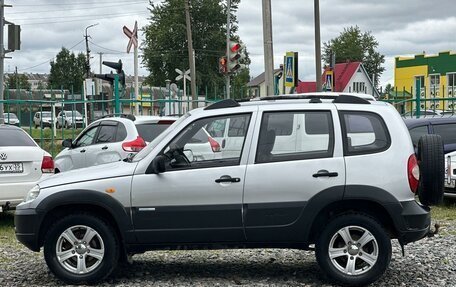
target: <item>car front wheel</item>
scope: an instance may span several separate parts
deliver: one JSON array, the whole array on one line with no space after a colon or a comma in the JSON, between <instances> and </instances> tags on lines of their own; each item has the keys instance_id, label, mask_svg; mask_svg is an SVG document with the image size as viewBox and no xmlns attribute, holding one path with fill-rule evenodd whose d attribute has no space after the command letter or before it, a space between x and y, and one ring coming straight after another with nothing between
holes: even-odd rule
<instances>
[{"instance_id":1,"label":"car front wheel","mask_svg":"<svg viewBox=\"0 0 456 287\"><path fill-rule=\"evenodd\" d=\"M332 279L345 285L350 285L354 286L365 285L375 281L383 274L389 265L392 251L391 246L391 241L386 232L378 222L369 216L360 214L347 214L336 218L329 222L321 233L316 244L316 257L319 264L325 274Z\"/></svg>"},{"instance_id":2,"label":"car front wheel","mask_svg":"<svg viewBox=\"0 0 456 287\"><path fill-rule=\"evenodd\" d=\"M119 257L119 242L116 234L110 225L102 219L90 214L74 214L63 218L52 226L46 236L44 247L44 254L46 262L52 272L60 279L67 283L74 284L89 283L94 283L104 279L113 271L117 264Z\"/></svg>"}]
</instances>

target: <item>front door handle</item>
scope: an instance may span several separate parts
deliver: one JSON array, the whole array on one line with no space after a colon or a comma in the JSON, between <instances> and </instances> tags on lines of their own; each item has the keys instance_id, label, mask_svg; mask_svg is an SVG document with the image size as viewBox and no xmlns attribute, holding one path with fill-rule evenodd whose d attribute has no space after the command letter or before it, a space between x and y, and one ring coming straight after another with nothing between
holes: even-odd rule
<instances>
[{"instance_id":1,"label":"front door handle","mask_svg":"<svg viewBox=\"0 0 456 287\"><path fill-rule=\"evenodd\" d=\"M215 180L216 183L226 183L230 182L235 183L240 182L240 178L232 178L231 176L225 175L223 176L222 176L218 179Z\"/></svg>"},{"instance_id":2,"label":"front door handle","mask_svg":"<svg viewBox=\"0 0 456 287\"><path fill-rule=\"evenodd\" d=\"M330 172L326 170L319 170L317 173L313 174L314 179L315 178L322 177L337 177L338 175L338 173L336 172Z\"/></svg>"},{"instance_id":3,"label":"front door handle","mask_svg":"<svg viewBox=\"0 0 456 287\"><path fill-rule=\"evenodd\" d=\"M85 153L86 151L87 150L84 149L80 150L80 153Z\"/></svg>"},{"instance_id":4,"label":"front door handle","mask_svg":"<svg viewBox=\"0 0 456 287\"><path fill-rule=\"evenodd\" d=\"M102 150L107 150L108 148L108 146L104 146L103 148L102 146Z\"/></svg>"},{"instance_id":5,"label":"front door handle","mask_svg":"<svg viewBox=\"0 0 456 287\"><path fill-rule=\"evenodd\" d=\"M223 139L222 142L222 148L225 148L226 143L226 139Z\"/></svg>"}]
</instances>

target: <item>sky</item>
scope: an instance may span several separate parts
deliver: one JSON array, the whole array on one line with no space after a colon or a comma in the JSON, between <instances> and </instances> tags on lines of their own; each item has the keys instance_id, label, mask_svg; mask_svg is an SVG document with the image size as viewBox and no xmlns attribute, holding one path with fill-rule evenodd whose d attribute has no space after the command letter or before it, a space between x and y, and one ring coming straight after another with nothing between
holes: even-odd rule
<instances>
[{"instance_id":1,"label":"sky","mask_svg":"<svg viewBox=\"0 0 456 287\"><path fill-rule=\"evenodd\" d=\"M93 24L99 24L87 30L90 36L91 66L93 71L99 73L99 52L103 53L102 60L113 61L122 60L126 74L133 74L133 54L126 54L128 39L121 30L124 25L132 29L136 19L140 28L148 24L148 0L31 0L11 1L5 0L6 4L13 4L12 8L5 8L5 20L21 25L21 50L8 54L12 59L5 59L5 72L13 72L17 66L18 73L48 73L50 68L49 62L60 50L62 46L69 48L76 53L85 52L86 47L83 38L86 27ZM358 25L362 31L370 31L379 43L378 51L386 56L385 71L380 80L381 85L394 82L394 56L408 56L421 53L434 54L443 51L456 51L456 0L441 0L437 1L421 0L320 0L321 32L322 44L337 36L346 27ZM271 0L275 67L282 63L285 52L294 51L299 53L299 79L305 81L315 81L315 64L313 0ZM239 35L249 51L252 62L250 66L251 76L256 76L264 70L262 22L262 0L241 0L237 15L239 23ZM140 65L139 75L148 75L148 71ZM139 42L143 40L143 35L139 34ZM106 73L110 70L104 67L102 72Z\"/></svg>"}]
</instances>

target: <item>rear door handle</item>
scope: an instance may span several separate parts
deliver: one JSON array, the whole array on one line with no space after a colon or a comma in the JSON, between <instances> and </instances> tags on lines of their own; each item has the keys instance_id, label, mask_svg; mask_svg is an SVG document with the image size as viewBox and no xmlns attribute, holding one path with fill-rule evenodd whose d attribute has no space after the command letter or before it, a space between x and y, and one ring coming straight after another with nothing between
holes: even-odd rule
<instances>
[{"instance_id":1,"label":"rear door handle","mask_svg":"<svg viewBox=\"0 0 456 287\"><path fill-rule=\"evenodd\" d=\"M223 176L222 176L218 179L215 180L216 183L226 183L230 182L235 183L240 182L240 178L232 178L231 176L225 175Z\"/></svg>"},{"instance_id":2,"label":"rear door handle","mask_svg":"<svg viewBox=\"0 0 456 287\"><path fill-rule=\"evenodd\" d=\"M326 170L319 170L317 173L313 174L314 179L315 178L322 177L337 177L338 175L338 173L336 172L330 172Z\"/></svg>"},{"instance_id":3,"label":"rear door handle","mask_svg":"<svg viewBox=\"0 0 456 287\"><path fill-rule=\"evenodd\" d=\"M108 149L108 146L104 146L103 148L102 146L102 150L104 150Z\"/></svg>"},{"instance_id":4,"label":"rear door handle","mask_svg":"<svg viewBox=\"0 0 456 287\"><path fill-rule=\"evenodd\" d=\"M85 153L87 151L84 149L79 152L81 153Z\"/></svg>"}]
</instances>

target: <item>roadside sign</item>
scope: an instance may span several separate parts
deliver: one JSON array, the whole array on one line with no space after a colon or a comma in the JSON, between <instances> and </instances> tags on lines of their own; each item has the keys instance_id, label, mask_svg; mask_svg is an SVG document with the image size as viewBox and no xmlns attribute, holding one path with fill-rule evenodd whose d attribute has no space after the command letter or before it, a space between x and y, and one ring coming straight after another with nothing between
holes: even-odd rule
<instances>
[{"instance_id":1,"label":"roadside sign","mask_svg":"<svg viewBox=\"0 0 456 287\"><path fill-rule=\"evenodd\" d=\"M329 91L329 92L333 91L333 71L326 71L325 76L325 81L323 85L323 90L325 91Z\"/></svg>"},{"instance_id":2,"label":"roadside sign","mask_svg":"<svg viewBox=\"0 0 456 287\"><path fill-rule=\"evenodd\" d=\"M175 70L179 75L174 79L177 81L179 81L185 77L186 80L191 81L190 74L190 69L189 69L184 72L183 72L179 69L176 68Z\"/></svg>"},{"instance_id":3,"label":"roadside sign","mask_svg":"<svg viewBox=\"0 0 456 287\"><path fill-rule=\"evenodd\" d=\"M298 83L298 78L297 80L298 72L298 53L296 52L287 52L285 58L284 68L284 72L285 78L284 77L285 87L296 87Z\"/></svg>"}]
</instances>

